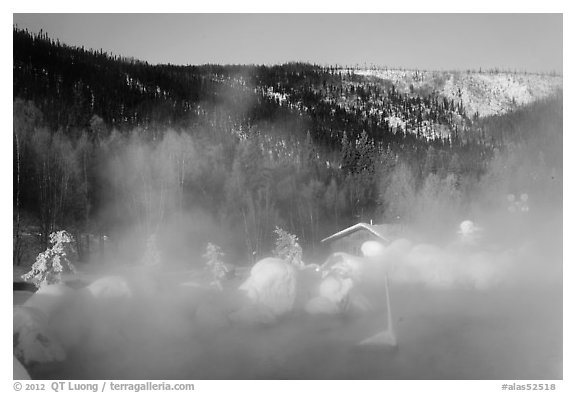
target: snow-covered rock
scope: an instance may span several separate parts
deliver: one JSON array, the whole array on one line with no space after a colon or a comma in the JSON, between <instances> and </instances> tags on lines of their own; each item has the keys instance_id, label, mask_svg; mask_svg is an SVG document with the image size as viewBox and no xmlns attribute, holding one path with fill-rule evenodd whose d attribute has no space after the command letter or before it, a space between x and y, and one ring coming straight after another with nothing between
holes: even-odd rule
<instances>
[{"instance_id":1,"label":"snow-covered rock","mask_svg":"<svg viewBox=\"0 0 576 393\"><path fill-rule=\"evenodd\" d=\"M305 305L305 311L310 314L336 314L344 312L348 305L350 291L354 288L355 284L352 278L342 276L335 272L329 274L323 278L319 285L317 292L317 296L312 297Z\"/></svg>"},{"instance_id":2,"label":"snow-covered rock","mask_svg":"<svg viewBox=\"0 0 576 393\"><path fill-rule=\"evenodd\" d=\"M134 299L129 286L124 278L117 276L109 276L98 279L84 288L76 290L69 288L49 288L52 294L59 294L59 307L52 307L42 298L35 300L36 295L43 293L43 287L29 300L34 302L46 316L46 323L55 341L66 351L72 350L81 346L88 352L109 347L111 342L121 343L123 339L122 335L126 332L125 326L130 317L129 311ZM53 296L46 299L58 299Z\"/></svg>"},{"instance_id":3,"label":"snow-covered rock","mask_svg":"<svg viewBox=\"0 0 576 393\"><path fill-rule=\"evenodd\" d=\"M127 299L132 297L132 292L129 285L124 278L117 276L109 276L98 279L85 288L95 299L105 300L122 299Z\"/></svg>"},{"instance_id":4,"label":"snow-covered rock","mask_svg":"<svg viewBox=\"0 0 576 393\"><path fill-rule=\"evenodd\" d=\"M65 348L53 323L59 314L66 310L72 309L74 304L77 300L77 292L63 284L54 284L42 286L20 306L14 306L13 321L14 353L24 364L43 363L61 361L66 358Z\"/></svg>"},{"instance_id":5,"label":"snow-covered rock","mask_svg":"<svg viewBox=\"0 0 576 393\"><path fill-rule=\"evenodd\" d=\"M388 268L387 263L388 254L385 247L380 243L369 241L362 244L362 250L366 256L360 257L342 252L337 252L331 255L321 268L323 277L318 286L316 293L307 303L305 307L306 312L310 314L332 314L354 312L363 312L372 309L372 305L363 293L364 290L380 282L381 278Z\"/></svg>"},{"instance_id":6,"label":"snow-covered rock","mask_svg":"<svg viewBox=\"0 0 576 393\"><path fill-rule=\"evenodd\" d=\"M250 303L244 309L245 315L239 318L243 319L247 314L254 315L262 314L256 320L269 321L288 313L293 310L296 298L297 272L294 266L278 258L266 258L256 263L252 268L248 279L241 285L239 289L244 292ZM240 317L236 313L234 317Z\"/></svg>"},{"instance_id":7,"label":"snow-covered rock","mask_svg":"<svg viewBox=\"0 0 576 393\"><path fill-rule=\"evenodd\" d=\"M365 258L356 256L342 252L336 252L330 256L326 262L322 265L322 269L325 273L330 272L337 274L340 276L349 278L356 282L362 282L365 274L366 266L368 262Z\"/></svg>"},{"instance_id":8,"label":"snow-covered rock","mask_svg":"<svg viewBox=\"0 0 576 393\"><path fill-rule=\"evenodd\" d=\"M373 305L359 289L359 284L355 282L350 278L340 276L336 274L329 274L321 282L316 296L312 298L306 303L305 310L308 314L317 315L325 314L330 315L348 313L362 313L373 309Z\"/></svg>"},{"instance_id":9,"label":"snow-covered rock","mask_svg":"<svg viewBox=\"0 0 576 393\"><path fill-rule=\"evenodd\" d=\"M23 306L16 306L13 310L13 334L14 356L18 358L23 364L28 365L39 363L47 363L61 361L65 360L66 356L65 350L58 340L56 339L49 326L49 318L46 314L39 310L34 308Z\"/></svg>"},{"instance_id":10,"label":"snow-covered rock","mask_svg":"<svg viewBox=\"0 0 576 393\"><path fill-rule=\"evenodd\" d=\"M319 289L319 296L327 299L337 304L341 304L345 300L348 295L350 291L354 286L353 280L349 278L344 278L334 275L328 275L321 283Z\"/></svg>"}]
</instances>

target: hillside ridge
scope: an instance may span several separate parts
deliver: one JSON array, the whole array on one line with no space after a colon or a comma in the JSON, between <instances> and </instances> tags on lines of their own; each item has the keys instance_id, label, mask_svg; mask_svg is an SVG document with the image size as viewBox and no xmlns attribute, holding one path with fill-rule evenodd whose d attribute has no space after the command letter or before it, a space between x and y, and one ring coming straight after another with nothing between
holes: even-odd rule
<instances>
[{"instance_id":1,"label":"hillside ridge","mask_svg":"<svg viewBox=\"0 0 576 393\"><path fill-rule=\"evenodd\" d=\"M540 74L502 71L495 72L463 71L437 71L415 70L408 71L395 69L359 69L354 73L368 77L374 77L394 83L398 89L405 93L409 93L413 90L434 90L443 96L457 101L461 101L467 114L472 115L477 114L481 117L500 115L554 94L562 89L563 77L559 75Z\"/></svg>"}]
</instances>

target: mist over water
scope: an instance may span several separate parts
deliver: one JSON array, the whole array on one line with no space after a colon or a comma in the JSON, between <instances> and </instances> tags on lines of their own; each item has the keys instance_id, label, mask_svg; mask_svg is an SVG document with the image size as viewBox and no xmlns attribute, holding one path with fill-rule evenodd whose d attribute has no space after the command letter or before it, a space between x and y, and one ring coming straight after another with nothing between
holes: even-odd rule
<instances>
[{"instance_id":1,"label":"mist over water","mask_svg":"<svg viewBox=\"0 0 576 393\"><path fill-rule=\"evenodd\" d=\"M197 277L177 264L167 268L132 266L95 267L83 278L100 284L66 293L67 298L51 319L50 327L67 350L67 359L60 363L31 368L33 377L75 379L271 379L551 379L562 378L562 284L561 215L550 210L511 225L509 221L518 218L509 215L487 225L485 229L507 224L514 230L498 238L498 243L481 244L453 251L450 245L435 245L441 256L460 259L463 264L474 255L481 255L483 264L491 264L505 273L480 288L470 281L456 279L442 285L424 279L435 275L421 275L419 280L402 280L390 270L390 291L393 321L398 339L398 350L360 350L356 343L388 327L382 274L361 289L373 304L373 309L364 313L335 316L306 315L300 311L285 317L270 325L246 325L230 323L228 315L249 301L238 289L243 279L238 278L226 283L222 293L198 284ZM430 268L445 261L437 260L421 266Z\"/></svg>"}]
</instances>

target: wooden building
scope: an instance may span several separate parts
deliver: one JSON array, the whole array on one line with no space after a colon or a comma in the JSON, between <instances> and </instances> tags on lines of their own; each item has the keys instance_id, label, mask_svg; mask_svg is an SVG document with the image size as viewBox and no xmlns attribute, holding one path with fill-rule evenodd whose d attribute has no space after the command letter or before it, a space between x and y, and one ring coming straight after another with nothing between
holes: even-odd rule
<instances>
[{"instance_id":1,"label":"wooden building","mask_svg":"<svg viewBox=\"0 0 576 393\"><path fill-rule=\"evenodd\" d=\"M332 252L344 252L349 254L361 256L361 246L366 241L376 241L381 243L387 245L397 238L400 232L400 225L388 224L375 225L364 223L359 223L344 229L322 240L321 242L329 245Z\"/></svg>"}]
</instances>

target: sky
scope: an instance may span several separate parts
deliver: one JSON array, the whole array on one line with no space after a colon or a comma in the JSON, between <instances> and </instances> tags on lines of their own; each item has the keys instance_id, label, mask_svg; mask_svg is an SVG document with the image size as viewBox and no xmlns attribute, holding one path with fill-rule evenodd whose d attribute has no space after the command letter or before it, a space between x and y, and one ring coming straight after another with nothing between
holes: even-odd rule
<instances>
[{"instance_id":1,"label":"sky","mask_svg":"<svg viewBox=\"0 0 576 393\"><path fill-rule=\"evenodd\" d=\"M372 65L433 70L494 68L533 72L550 71L562 72L562 14L14 14L13 22L19 26L35 32L42 29L52 37L71 45L102 50L154 63L191 64L217 63L228 64L272 64L290 61L305 61L319 64Z\"/></svg>"}]
</instances>

